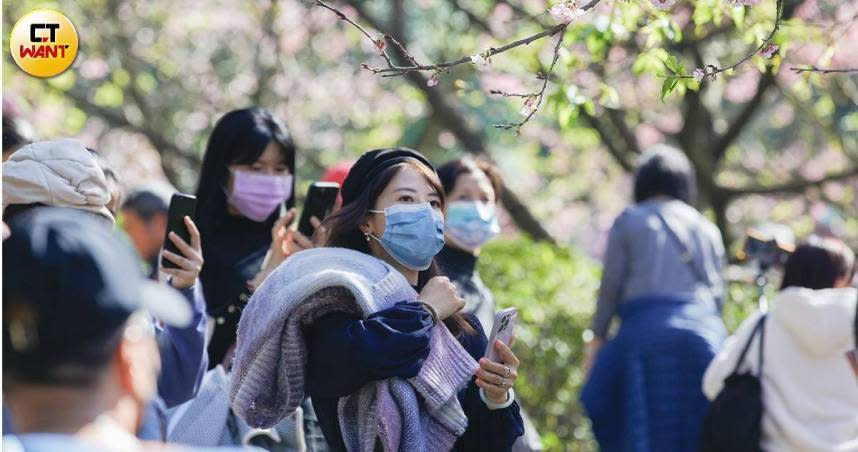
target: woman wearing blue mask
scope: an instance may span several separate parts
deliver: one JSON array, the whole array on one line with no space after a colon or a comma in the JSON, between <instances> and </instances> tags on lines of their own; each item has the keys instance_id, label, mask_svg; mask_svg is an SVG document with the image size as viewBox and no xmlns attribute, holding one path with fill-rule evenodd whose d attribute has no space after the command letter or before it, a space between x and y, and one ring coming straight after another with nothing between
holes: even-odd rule
<instances>
[{"instance_id":1,"label":"woman wearing blue mask","mask_svg":"<svg viewBox=\"0 0 858 452\"><path fill-rule=\"evenodd\" d=\"M445 232L446 244L436 258L442 273L450 278L466 302L463 312L475 314L483 325L489 325L493 322L496 306L492 293L483 283L476 269L481 247L500 232L496 206L502 185L499 173L496 168L486 161L465 158L451 161L439 167L438 174L444 189L447 201Z\"/></svg>"},{"instance_id":2,"label":"woman wearing blue mask","mask_svg":"<svg viewBox=\"0 0 858 452\"><path fill-rule=\"evenodd\" d=\"M295 254L275 271L255 294L243 316L239 331L232 405L252 425L269 426L288 414L304 392L310 395L326 439L332 450L413 450L508 451L523 429L513 389L520 363L510 349L500 342L494 344L501 358L499 363L482 358L488 344L478 318L459 313L464 303L448 279L440 276L433 258L444 245L444 192L434 169L424 156L410 149L396 148L369 151L354 164L342 187L343 207L323 223L327 231L327 247Z\"/></svg>"}]
</instances>

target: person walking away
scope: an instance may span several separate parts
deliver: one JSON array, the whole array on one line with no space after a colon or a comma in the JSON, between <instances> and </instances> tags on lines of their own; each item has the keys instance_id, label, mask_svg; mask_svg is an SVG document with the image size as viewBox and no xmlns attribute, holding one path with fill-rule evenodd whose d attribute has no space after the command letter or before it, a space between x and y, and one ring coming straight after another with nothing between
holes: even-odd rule
<instances>
[{"instance_id":1,"label":"person walking away","mask_svg":"<svg viewBox=\"0 0 858 452\"><path fill-rule=\"evenodd\" d=\"M851 285L855 271L855 254L837 238L813 238L797 248L787 259L780 291L773 297L768 313L760 311L749 316L729 339L705 372L702 387L707 397L713 401L722 390L726 378L734 371L743 348L750 339L750 346L738 371L760 376L763 408L760 449L770 451L800 451L805 452L858 451L858 384L845 354L856 346L856 306L858 291ZM764 315L764 329L751 340L751 333ZM761 336L764 366L758 360Z\"/></svg>"},{"instance_id":2,"label":"person walking away","mask_svg":"<svg viewBox=\"0 0 858 452\"><path fill-rule=\"evenodd\" d=\"M693 169L683 153L661 144L642 155L634 176L634 204L625 209L614 222L609 234L597 304L591 325L593 339L587 346L588 378L580 397L602 451L694 451L698 448L703 416L708 405L699 383L707 366L723 342L726 332L719 314L724 296L724 285L721 273L726 261L720 231L694 207L695 183ZM611 320L616 317L621 321L616 335L608 341Z\"/></svg>"}]
</instances>

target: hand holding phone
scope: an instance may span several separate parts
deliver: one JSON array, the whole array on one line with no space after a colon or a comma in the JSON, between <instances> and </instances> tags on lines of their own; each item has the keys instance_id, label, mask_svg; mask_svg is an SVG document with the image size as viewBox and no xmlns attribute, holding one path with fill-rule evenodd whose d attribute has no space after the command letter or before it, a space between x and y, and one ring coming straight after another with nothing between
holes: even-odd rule
<instances>
[{"instance_id":1,"label":"hand holding phone","mask_svg":"<svg viewBox=\"0 0 858 452\"><path fill-rule=\"evenodd\" d=\"M493 326L484 357L479 360L480 367L476 373L476 385L481 389L480 394L490 409L498 409L508 407L512 402L512 397L509 391L515 384L518 374L519 360L509 348L512 341L514 328L517 316L517 308L508 308L496 313Z\"/></svg>"},{"instance_id":2,"label":"hand holding phone","mask_svg":"<svg viewBox=\"0 0 858 452\"><path fill-rule=\"evenodd\" d=\"M173 232L179 236L185 243L190 243L191 234L185 223L184 218L187 216L193 218L195 212L196 202L196 196L179 193L175 193L171 199L168 211L168 220L166 233L164 243L164 250L178 255L182 254L178 247L170 238L170 233ZM177 264L162 256L161 264L163 268L179 268Z\"/></svg>"},{"instance_id":3,"label":"hand holding phone","mask_svg":"<svg viewBox=\"0 0 858 452\"><path fill-rule=\"evenodd\" d=\"M496 313L493 326L490 334L486 351L484 357L496 363L501 361L496 350L495 343L498 339L509 347L511 342L513 335L518 312L517 308L511 307L500 311Z\"/></svg>"},{"instance_id":4,"label":"hand holding phone","mask_svg":"<svg viewBox=\"0 0 858 452\"><path fill-rule=\"evenodd\" d=\"M200 234L192 219L196 203L195 197L182 194L175 194L171 200L168 216L168 224L164 246L161 255L161 272L171 276L171 284L178 289L186 289L193 286L198 277L203 265Z\"/></svg>"},{"instance_id":5,"label":"hand holding phone","mask_svg":"<svg viewBox=\"0 0 858 452\"><path fill-rule=\"evenodd\" d=\"M315 182L310 185L298 225L298 231L305 236L309 238L314 234L315 228L310 219L314 217L319 221L323 221L326 216L330 214L334 206L340 188L339 184L332 182Z\"/></svg>"}]
</instances>

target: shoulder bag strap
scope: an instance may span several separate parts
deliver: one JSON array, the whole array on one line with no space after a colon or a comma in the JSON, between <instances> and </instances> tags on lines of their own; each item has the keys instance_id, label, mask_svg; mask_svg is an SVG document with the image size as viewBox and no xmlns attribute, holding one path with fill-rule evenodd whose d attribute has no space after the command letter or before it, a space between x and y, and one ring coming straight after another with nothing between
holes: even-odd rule
<instances>
[{"instance_id":1,"label":"shoulder bag strap","mask_svg":"<svg viewBox=\"0 0 858 452\"><path fill-rule=\"evenodd\" d=\"M743 362L753 340L757 334L758 330L760 333L760 337L758 354L759 366L759 374L762 375L763 359L763 346L765 322L767 314L763 314L757 322L746 343L736 363L733 373L737 373Z\"/></svg>"},{"instance_id":2,"label":"shoulder bag strap","mask_svg":"<svg viewBox=\"0 0 858 452\"><path fill-rule=\"evenodd\" d=\"M669 234L680 249L680 258L686 265L694 277L699 282L709 285L709 279L694 265L693 256L691 249L687 244L682 241L666 220L660 210L656 209L655 213L665 227Z\"/></svg>"}]
</instances>

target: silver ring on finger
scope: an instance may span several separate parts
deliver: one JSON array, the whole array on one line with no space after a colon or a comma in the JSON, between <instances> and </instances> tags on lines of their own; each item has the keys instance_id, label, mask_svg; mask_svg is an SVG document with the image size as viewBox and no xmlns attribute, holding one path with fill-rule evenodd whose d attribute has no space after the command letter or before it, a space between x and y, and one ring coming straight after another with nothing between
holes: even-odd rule
<instances>
[{"instance_id":1,"label":"silver ring on finger","mask_svg":"<svg viewBox=\"0 0 858 452\"><path fill-rule=\"evenodd\" d=\"M509 377L509 376L511 372L511 368L509 367L504 368L506 369L504 376L504 378Z\"/></svg>"},{"instance_id":2,"label":"silver ring on finger","mask_svg":"<svg viewBox=\"0 0 858 452\"><path fill-rule=\"evenodd\" d=\"M506 378L502 378L500 384L501 387L506 387Z\"/></svg>"}]
</instances>

